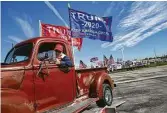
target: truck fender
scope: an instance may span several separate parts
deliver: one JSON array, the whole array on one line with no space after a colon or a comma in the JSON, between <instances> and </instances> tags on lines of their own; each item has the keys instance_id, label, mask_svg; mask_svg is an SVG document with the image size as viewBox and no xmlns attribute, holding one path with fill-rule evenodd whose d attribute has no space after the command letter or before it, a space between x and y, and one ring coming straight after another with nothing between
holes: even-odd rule
<instances>
[{"instance_id":1,"label":"truck fender","mask_svg":"<svg viewBox=\"0 0 167 113\"><path fill-rule=\"evenodd\" d=\"M2 88L1 91L1 107L2 113L32 113L36 112L34 110L33 103L29 101L26 94L25 93L18 90L11 89L7 88Z\"/></svg>"},{"instance_id":2,"label":"truck fender","mask_svg":"<svg viewBox=\"0 0 167 113\"><path fill-rule=\"evenodd\" d=\"M103 73L99 75L96 79L96 88L97 96L100 100L103 96L103 84L106 83L110 85L113 90L114 86L114 80L112 80L110 76L106 73Z\"/></svg>"}]
</instances>

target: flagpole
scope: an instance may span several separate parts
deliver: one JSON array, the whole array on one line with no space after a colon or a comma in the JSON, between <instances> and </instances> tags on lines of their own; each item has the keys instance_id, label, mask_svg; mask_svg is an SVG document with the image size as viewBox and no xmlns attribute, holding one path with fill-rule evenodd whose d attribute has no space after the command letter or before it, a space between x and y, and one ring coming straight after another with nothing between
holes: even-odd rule
<instances>
[{"instance_id":1,"label":"flagpole","mask_svg":"<svg viewBox=\"0 0 167 113\"><path fill-rule=\"evenodd\" d=\"M123 63L124 66L124 47L123 47L118 50L121 50Z\"/></svg>"},{"instance_id":2,"label":"flagpole","mask_svg":"<svg viewBox=\"0 0 167 113\"><path fill-rule=\"evenodd\" d=\"M41 20L39 20L39 36L41 37L42 36L41 33Z\"/></svg>"},{"instance_id":3,"label":"flagpole","mask_svg":"<svg viewBox=\"0 0 167 113\"><path fill-rule=\"evenodd\" d=\"M73 58L74 66L75 69L75 58L74 53L73 42L72 37L71 26L70 17L70 13L69 8L71 7L70 4L71 3L68 3L68 7L69 15L69 19L70 29L70 33L72 45Z\"/></svg>"},{"instance_id":4,"label":"flagpole","mask_svg":"<svg viewBox=\"0 0 167 113\"><path fill-rule=\"evenodd\" d=\"M123 63L125 59L124 58L124 48L121 49L122 53L123 61Z\"/></svg>"}]
</instances>

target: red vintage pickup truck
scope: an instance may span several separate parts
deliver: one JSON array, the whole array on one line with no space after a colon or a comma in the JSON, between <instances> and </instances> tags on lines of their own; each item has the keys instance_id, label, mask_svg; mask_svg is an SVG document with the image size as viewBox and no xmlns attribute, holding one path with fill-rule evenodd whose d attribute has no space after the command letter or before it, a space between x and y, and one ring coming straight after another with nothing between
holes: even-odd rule
<instances>
[{"instance_id":1,"label":"red vintage pickup truck","mask_svg":"<svg viewBox=\"0 0 167 113\"><path fill-rule=\"evenodd\" d=\"M96 102L98 106L102 107L106 105L111 105L113 100L112 89L117 86L114 83L114 82L106 72L107 72L106 68L80 69L75 69L75 67L60 67L53 62L49 57L53 55L52 53L53 49L57 43L61 43L64 47L63 53L70 57L73 62L73 56L72 52L71 47L68 42L62 39L50 37L37 37L22 42L17 44L9 51L5 59L4 63L1 63L1 107L2 113L39 113L43 112L50 113L54 112L67 113L80 112L84 110L88 106L92 103Z\"/></svg>"}]
</instances>

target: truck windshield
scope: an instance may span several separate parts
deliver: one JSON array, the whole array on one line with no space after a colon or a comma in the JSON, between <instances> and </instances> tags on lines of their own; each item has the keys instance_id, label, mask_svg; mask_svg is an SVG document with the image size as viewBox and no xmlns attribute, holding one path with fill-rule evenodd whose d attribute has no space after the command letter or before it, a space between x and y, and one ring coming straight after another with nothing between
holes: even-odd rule
<instances>
[{"instance_id":1,"label":"truck windshield","mask_svg":"<svg viewBox=\"0 0 167 113\"><path fill-rule=\"evenodd\" d=\"M29 60L29 58L31 54L33 46L33 44L31 43L27 43L29 44L26 44L14 47L15 48L12 48L11 52L10 50L5 59L5 62L3 63L7 64L16 63L25 61Z\"/></svg>"}]
</instances>

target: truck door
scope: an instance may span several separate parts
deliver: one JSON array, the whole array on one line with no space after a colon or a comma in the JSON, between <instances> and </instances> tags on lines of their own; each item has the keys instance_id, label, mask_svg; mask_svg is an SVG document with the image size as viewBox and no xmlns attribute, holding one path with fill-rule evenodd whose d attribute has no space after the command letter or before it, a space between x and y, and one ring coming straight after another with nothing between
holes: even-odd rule
<instances>
[{"instance_id":1,"label":"truck door","mask_svg":"<svg viewBox=\"0 0 167 113\"><path fill-rule=\"evenodd\" d=\"M47 107L52 106L54 107L63 105L73 101L74 97L74 76L75 72L74 71L74 67L70 67L69 70L69 72L64 71L57 66L54 62L52 58L53 58L55 54L53 50L57 43L58 42L48 42L44 41L46 42L40 42L40 43L37 50L36 57L37 55L36 61L33 62L37 65L34 65L34 72L37 73L38 73L40 64L42 62L41 57L42 56L47 53L48 57L52 60L43 61L42 67L41 70L42 73L36 75L35 84L35 95L37 106L37 110L41 110ZM62 52L68 56L67 48L65 44L64 43L60 43L64 46L64 51Z\"/></svg>"}]
</instances>

